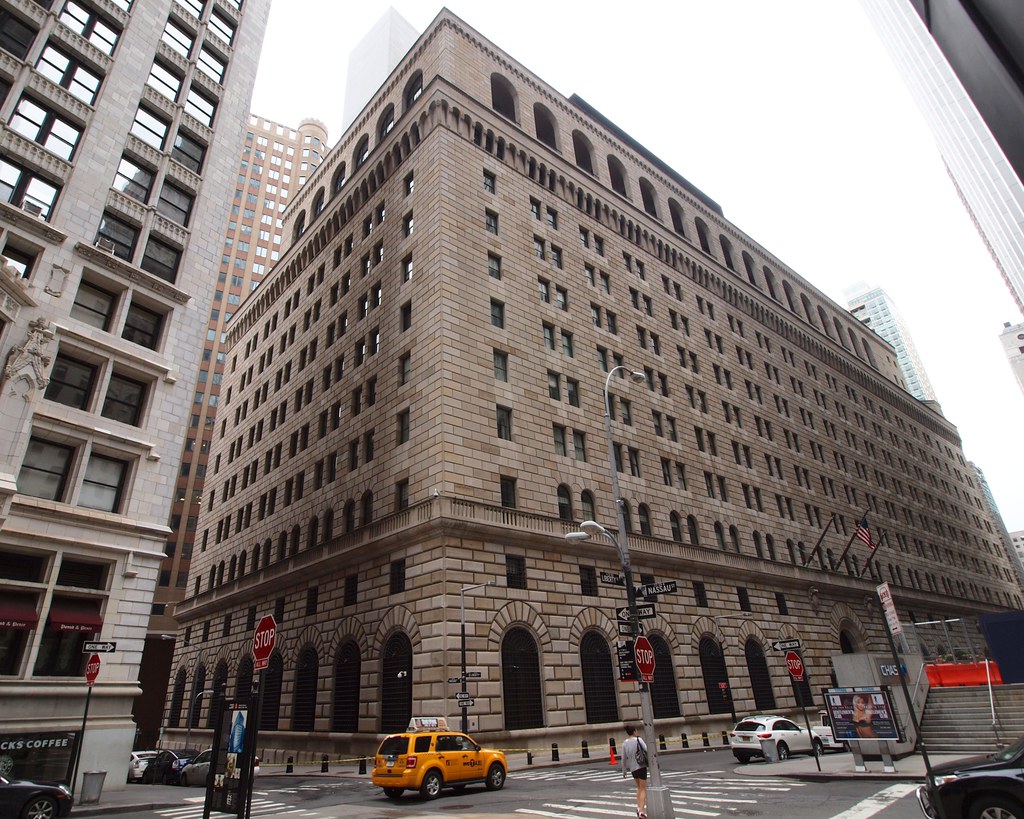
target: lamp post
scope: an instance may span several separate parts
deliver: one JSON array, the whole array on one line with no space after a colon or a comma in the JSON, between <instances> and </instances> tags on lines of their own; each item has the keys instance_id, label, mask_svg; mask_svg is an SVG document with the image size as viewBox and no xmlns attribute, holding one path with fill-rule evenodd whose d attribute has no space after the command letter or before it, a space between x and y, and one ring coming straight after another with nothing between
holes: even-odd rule
<instances>
[{"instance_id":1,"label":"lamp post","mask_svg":"<svg viewBox=\"0 0 1024 819\"><path fill-rule=\"evenodd\" d=\"M460 589L460 623L461 645L461 693L468 696L467 683L467 658L466 635L465 602L465 592L494 585L497 581L491 580L484 583L475 584L464 586ZM468 707L463 696L461 710L461 732L468 733Z\"/></svg>"},{"instance_id":2,"label":"lamp post","mask_svg":"<svg viewBox=\"0 0 1024 819\"><path fill-rule=\"evenodd\" d=\"M198 702L205 696L210 696L214 694L213 689L207 689L199 692L195 695L190 702L187 729L186 734L185 749L190 749L190 737L193 721L193 716L194 710Z\"/></svg>"},{"instance_id":3,"label":"lamp post","mask_svg":"<svg viewBox=\"0 0 1024 819\"><path fill-rule=\"evenodd\" d=\"M645 373L620 365L609 370L604 387L604 425L606 434L613 499L616 509L618 530L616 535L595 521L585 521L581 523L579 532L570 532L564 536L569 540L582 540L598 533L606 536L616 547L625 583L630 622L635 636L642 632L636 604L636 589L633 582L631 564L626 536L625 514L618 481L611 421L610 394L609 390L612 377L619 371L628 372L635 382L647 382ZM647 749L650 784L647 791L648 815L653 819L673 819L674 813L669 790L662 785L655 732L653 706L650 689L648 683L640 682L640 696L644 738Z\"/></svg>"}]
</instances>

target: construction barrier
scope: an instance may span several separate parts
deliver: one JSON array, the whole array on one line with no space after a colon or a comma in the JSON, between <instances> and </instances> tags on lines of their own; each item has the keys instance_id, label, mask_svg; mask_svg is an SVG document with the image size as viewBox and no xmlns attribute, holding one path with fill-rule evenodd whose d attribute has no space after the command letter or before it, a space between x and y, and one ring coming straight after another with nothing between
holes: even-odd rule
<instances>
[{"instance_id":1,"label":"construction barrier","mask_svg":"<svg viewBox=\"0 0 1024 819\"><path fill-rule=\"evenodd\" d=\"M992 685L1002 685L1003 681L997 664L992 661L988 661L986 669L986 662L956 663L934 663L924 665L930 686L937 687L982 686L988 684L990 677Z\"/></svg>"}]
</instances>

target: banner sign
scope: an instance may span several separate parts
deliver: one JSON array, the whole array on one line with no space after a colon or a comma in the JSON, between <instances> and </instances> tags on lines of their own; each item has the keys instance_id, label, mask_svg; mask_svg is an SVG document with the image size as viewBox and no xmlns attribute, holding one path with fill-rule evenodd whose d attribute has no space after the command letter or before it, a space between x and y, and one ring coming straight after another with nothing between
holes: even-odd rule
<instances>
[{"instance_id":1,"label":"banner sign","mask_svg":"<svg viewBox=\"0 0 1024 819\"><path fill-rule=\"evenodd\" d=\"M831 688L826 690L825 699L835 739L839 741L900 741L898 724L887 687L860 687L855 688Z\"/></svg>"}]
</instances>

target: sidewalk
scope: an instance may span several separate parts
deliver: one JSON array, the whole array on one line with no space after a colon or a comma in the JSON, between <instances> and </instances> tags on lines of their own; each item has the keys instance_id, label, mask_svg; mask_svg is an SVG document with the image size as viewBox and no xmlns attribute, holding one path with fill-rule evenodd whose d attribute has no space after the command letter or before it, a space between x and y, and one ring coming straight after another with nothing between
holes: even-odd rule
<instances>
[{"instance_id":1,"label":"sidewalk","mask_svg":"<svg viewBox=\"0 0 1024 819\"><path fill-rule=\"evenodd\" d=\"M750 777L779 776L808 781L859 780L902 781L924 781L925 773L924 759L918 752L894 761L895 772L885 772L881 759L865 761L865 771L854 771L854 756L847 752L830 752L820 757L820 772L814 758L807 756L798 756L777 763L756 762L735 766L735 773ZM978 754L941 754L931 753L928 759L933 767L942 763L972 757Z\"/></svg>"}]
</instances>

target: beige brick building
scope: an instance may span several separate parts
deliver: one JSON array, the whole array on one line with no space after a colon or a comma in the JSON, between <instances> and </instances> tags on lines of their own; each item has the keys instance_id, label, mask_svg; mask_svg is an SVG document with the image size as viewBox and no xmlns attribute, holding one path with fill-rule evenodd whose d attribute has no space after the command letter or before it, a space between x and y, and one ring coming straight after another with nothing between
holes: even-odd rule
<instances>
[{"instance_id":1,"label":"beige brick building","mask_svg":"<svg viewBox=\"0 0 1024 819\"><path fill-rule=\"evenodd\" d=\"M286 252L260 288L235 314L187 598L174 611L181 623L166 717L167 732L182 737L190 701L211 679L233 693L251 689L251 633L259 615L275 614L279 638L268 672L259 746L265 757L368 750L382 731L404 728L412 714L459 716L449 678L460 676L461 597L465 607L473 730L507 746L587 739L603 742L639 710L635 683L619 683L615 667L616 609L626 603L622 587L601 581L620 567L610 542L565 540L587 518L616 527L603 420L605 377L619 364L644 374L644 385L612 376L613 437L634 572L641 581L677 581L677 593L660 595L646 627L658 655L653 697L659 733L724 728L735 711L793 708L797 696L771 640L800 638L813 692L829 683L832 654L884 649L884 629L872 601L876 583L889 580L905 618L966 614L1019 607L1021 594L965 462L956 428L904 390L892 348L727 220L717 204L578 98L565 98L448 11L442 11L289 205L285 218ZM865 545L853 533L864 516L882 546L864 577ZM820 554L802 567L825 528ZM206 731L206 707L194 723Z\"/></svg>"}]
</instances>

